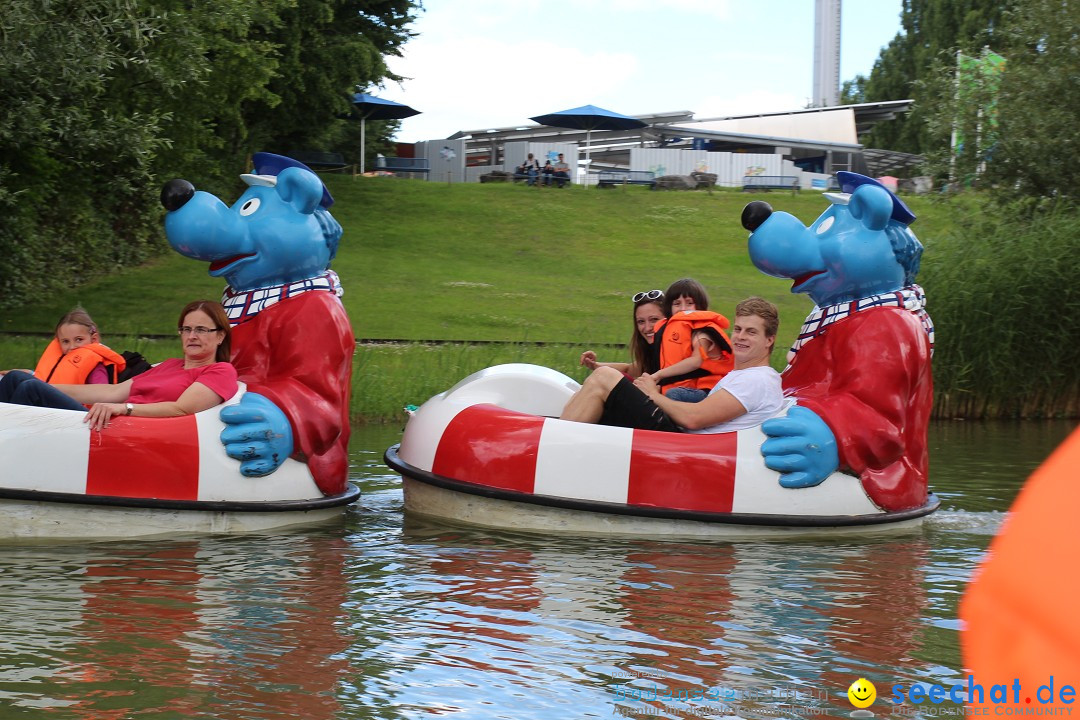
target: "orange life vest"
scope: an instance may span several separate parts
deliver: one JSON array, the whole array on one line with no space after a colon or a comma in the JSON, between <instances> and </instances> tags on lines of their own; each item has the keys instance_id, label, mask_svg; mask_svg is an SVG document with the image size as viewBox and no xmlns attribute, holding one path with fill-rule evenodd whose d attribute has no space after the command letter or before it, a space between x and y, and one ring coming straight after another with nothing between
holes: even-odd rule
<instances>
[{"instance_id":1,"label":"orange life vest","mask_svg":"<svg viewBox=\"0 0 1080 720\"><path fill-rule=\"evenodd\" d=\"M1044 685L1056 704L1063 694L1058 691L1080 676L1080 636L1074 605L1080 590L1080 574L1068 568L1075 566L1076 532L1075 512L1080 495L1075 469L1080 465L1080 432L1079 428L1033 473L1020 492L963 597L959 614L967 629L960 635L964 667L970 668L974 681L984 689L966 698L969 706L987 708L993 704L995 714L1017 714L1038 707L1033 700L1037 691L1039 704L1047 702ZM991 688L1000 685L1011 688L1015 685L1025 692L1008 694L1003 700L991 699Z\"/></svg>"},{"instance_id":2,"label":"orange life vest","mask_svg":"<svg viewBox=\"0 0 1080 720\"><path fill-rule=\"evenodd\" d=\"M692 336L695 331L704 331L710 336L722 352L720 358L710 358L704 355L701 367L694 372L673 378L666 378L660 382L664 392L673 387L682 387L711 390L721 378L734 368L734 360L730 340L724 331L730 324L727 318L720 314L710 311L689 311L678 313L656 325L654 346L658 346L660 368L665 368L689 357L693 353Z\"/></svg>"},{"instance_id":3,"label":"orange life vest","mask_svg":"<svg viewBox=\"0 0 1080 720\"><path fill-rule=\"evenodd\" d=\"M51 384L83 384L98 364L104 364L108 373L110 383L115 383L117 376L127 365L123 357L100 343L92 343L74 349L64 354L58 341L54 338L40 358L34 372L35 377Z\"/></svg>"}]
</instances>

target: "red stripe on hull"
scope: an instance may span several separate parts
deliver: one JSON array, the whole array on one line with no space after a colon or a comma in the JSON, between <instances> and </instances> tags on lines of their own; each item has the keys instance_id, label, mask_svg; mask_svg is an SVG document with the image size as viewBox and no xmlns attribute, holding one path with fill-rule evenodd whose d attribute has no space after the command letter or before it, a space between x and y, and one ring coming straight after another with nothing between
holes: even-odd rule
<instances>
[{"instance_id":1,"label":"red stripe on hull","mask_svg":"<svg viewBox=\"0 0 1080 720\"><path fill-rule=\"evenodd\" d=\"M463 410L451 420L440 439L433 465L432 472L440 476L491 487L527 493L533 493L539 442L544 419L540 417L508 411L493 405L474 405Z\"/></svg>"},{"instance_id":2,"label":"red stripe on hull","mask_svg":"<svg viewBox=\"0 0 1080 720\"><path fill-rule=\"evenodd\" d=\"M118 418L103 432L92 432L87 475L87 493L95 495L182 500L197 500L199 485L199 447L196 421L193 415L176 418L133 419Z\"/></svg>"},{"instance_id":3,"label":"red stripe on hull","mask_svg":"<svg viewBox=\"0 0 1080 720\"><path fill-rule=\"evenodd\" d=\"M736 464L737 433L725 433L710 435L687 434L634 430L627 502L632 505L641 505L686 510L728 513L732 511Z\"/></svg>"}]
</instances>

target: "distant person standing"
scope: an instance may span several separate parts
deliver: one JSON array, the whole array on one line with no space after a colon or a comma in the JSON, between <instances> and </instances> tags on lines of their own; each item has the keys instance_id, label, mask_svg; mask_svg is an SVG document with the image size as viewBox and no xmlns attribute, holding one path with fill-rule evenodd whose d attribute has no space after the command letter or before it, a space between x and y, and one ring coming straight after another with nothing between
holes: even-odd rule
<instances>
[{"instance_id":1,"label":"distant person standing","mask_svg":"<svg viewBox=\"0 0 1080 720\"><path fill-rule=\"evenodd\" d=\"M563 153L559 153L557 162L553 166L553 177L557 183L558 188L563 188L569 180L569 166L565 161Z\"/></svg>"}]
</instances>

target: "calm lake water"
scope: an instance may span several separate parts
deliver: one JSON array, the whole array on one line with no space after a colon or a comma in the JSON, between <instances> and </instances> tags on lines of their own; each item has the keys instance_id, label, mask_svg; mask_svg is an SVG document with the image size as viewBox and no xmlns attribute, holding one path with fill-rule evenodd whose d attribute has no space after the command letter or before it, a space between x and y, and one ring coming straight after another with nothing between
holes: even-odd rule
<instances>
[{"instance_id":1,"label":"calm lake water","mask_svg":"<svg viewBox=\"0 0 1080 720\"><path fill-rule=\"evenodd\" d=\"M1072 422L993 423L951 422L932 427L932 478L943 505L921 531L875 541L688 543L579 539L461 529L403 516L400 481L382 465L382 452L401 435L398 427L358 428L352 451L352 475L366 495L337 525L267 536L0 548L0 718L303 720L451 716L463 718L744 717L850 717L846 689L857 677L869 678L884 699L894 684L957 682L962 679L957 608L961 592L1025 477L1070 431ZM893 707L879 699L871 709L881 718Z\"/></svg>"}]
</instances>

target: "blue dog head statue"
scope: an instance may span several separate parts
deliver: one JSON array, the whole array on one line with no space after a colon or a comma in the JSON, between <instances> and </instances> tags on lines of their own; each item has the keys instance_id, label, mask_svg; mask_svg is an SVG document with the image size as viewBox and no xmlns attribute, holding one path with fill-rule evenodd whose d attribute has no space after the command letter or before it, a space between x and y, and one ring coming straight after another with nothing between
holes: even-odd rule
<instances>
[{"instance_id":1,"label":"blue dog head statue","mask_svg":"<svg viewBox=\"0 0 1080 720\"><path fill-rule=\"evenodd\" d=\"M342 229L328 211L333 200L318 176L307 166L289 158L269 153L255 153L255 173L240 176L250 186L230 208L210 193L198 191L186 180L171 180L162 191L162 202L168 211L165 222L166 235L171 247L184 256L209 262L211 277L224 277L233 289L239 291L288 283L320 275L335 256Z\"/></svg>"},{"instance_id":2,"label":"blue dog head statue","mask_svg":"<svg viewBox=\"0 0 1080 720\"><path fill-rule=\"evenodd\" d=\"M840 171L837 175L843 194L826 194L832 205L808 228L795 217L785 212L774 212L767 203L755 201L745 207L742 217L743 226L750 230L749 253L753 264L767 275L793 279L792 293L807 293L818 306L850 301L876 294L898 290L912 284L918 271L923 247L907 226L916 218L900 199L876 180L854 173Z\"/></svg>"}]
</instances>

